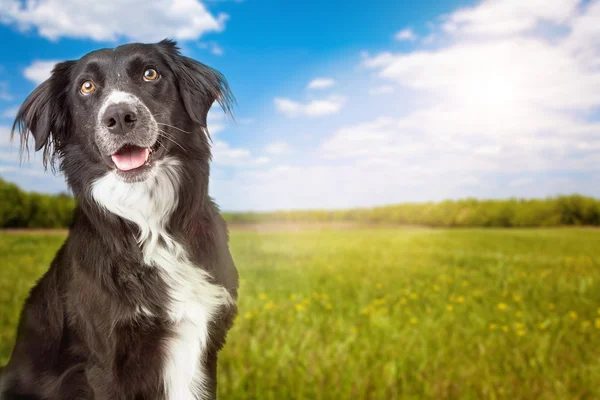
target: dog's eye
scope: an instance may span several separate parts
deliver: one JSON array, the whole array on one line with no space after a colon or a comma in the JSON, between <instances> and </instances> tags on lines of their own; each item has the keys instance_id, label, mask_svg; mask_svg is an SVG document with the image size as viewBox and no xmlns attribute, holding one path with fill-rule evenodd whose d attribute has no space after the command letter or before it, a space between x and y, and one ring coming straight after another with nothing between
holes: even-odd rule
<instances>
[{"instance_id":1,"label":"dog's eye","mask_svg":"<svg viewBox=\"0 0 600 400\"><path fill-rule=\"evenodd\" d=\"M88 80L88 81L83 82L83 83L80 88L80 92L85 95L86 95L90 94L96 90L96 88L95 84L91 81Z\"/></svg>"},{"instance_id":2,"label":"dog's eye","mask_svg":"<svg viewBox=\"0 0 600 400\"><path fill-rule=\"evenodd\" d=\"M159 75L157 71L155 69L149 68L144 71L144 80L147 81L152 81L158 79Z\"/></svg>"}]
</instances>

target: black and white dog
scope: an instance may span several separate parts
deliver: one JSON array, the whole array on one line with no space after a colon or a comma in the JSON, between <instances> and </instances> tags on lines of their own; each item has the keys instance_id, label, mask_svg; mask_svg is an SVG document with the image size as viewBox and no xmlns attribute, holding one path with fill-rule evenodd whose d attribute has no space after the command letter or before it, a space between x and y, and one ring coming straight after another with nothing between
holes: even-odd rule
<instances>
[{"instance_id":1,"label":"black and white dog","mask_svg":"<svg viewBox=\"0 0 600 400\"><path fill-rule=\"evenodd\" d=\"M30 94L19 110L12 131L21 134L21 144L26 147L29 133L33 134L36 150L43 149L45 163L57 162L78 202L69 236L42 279L33 288L23 309L13 354L0 379L0 399L195 400L216 398L217 357L236 314L238 275L229 251L226 225L208 194L210 147L206 123L208 110L216 100L228 112L233 98L222 74L181 54L174 42L166 40L156 44L132 44L92 52L77 60L56 64L51 76Z\"/></svg>"}]
</instances>

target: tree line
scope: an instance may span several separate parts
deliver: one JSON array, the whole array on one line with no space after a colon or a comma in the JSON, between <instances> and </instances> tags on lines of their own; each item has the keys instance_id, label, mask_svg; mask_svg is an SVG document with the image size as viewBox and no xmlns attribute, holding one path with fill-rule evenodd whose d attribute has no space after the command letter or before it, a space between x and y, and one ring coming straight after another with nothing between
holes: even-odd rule
<instances>
[{"instance_id":1,"label":"tree line","mask_svg":"<svg viewBox=\"0 0 600 400\"><path fill-rule=\"evenodd\" d=\"M360 208L344 210L323 210L256 212L225 212L224 217L229 222L238 223L285 222L348 222L374 224L416 225L435 227L546 227L569 226L600 226L600 199L573 194L542 199L520 199L488 200L468 199L421 203L409 203L367 208ZM65 193L53 195L22 191L17 185L0 179L0 228L65 228L71 225L75 201L71 196Z\"/></svg>"},{"instance_id":2,"label":"tree line","mask_svg":"<svg viewBox=\"0 0 600 400\"><path fill-rule=\"evenodd\" d=\"M22 190L15 184L4 181L0 177L0 228L62 228L70 226L75 202L71 196L65 193L57 195L42 194L33 192L26 192Z\"/></svg>"}]
</instances>

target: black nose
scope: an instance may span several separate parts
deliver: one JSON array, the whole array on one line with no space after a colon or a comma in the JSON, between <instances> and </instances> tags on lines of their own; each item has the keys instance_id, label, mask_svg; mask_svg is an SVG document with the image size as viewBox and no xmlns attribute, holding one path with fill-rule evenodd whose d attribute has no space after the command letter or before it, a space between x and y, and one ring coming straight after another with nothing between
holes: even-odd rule
<instances>
[{"instance_id":1,"label":"black nose","mask_svg":"<svg viewBox=\"0 0 600 400\"><path fill-rule=\"evenodd\" d=\"M108 106L104 113L103 120L105 125L111 133L123 135L132 131L136 124L137 120L137 116L135 110L132 106L125 104L115 104Z\"/></svg>"}]
</instances>

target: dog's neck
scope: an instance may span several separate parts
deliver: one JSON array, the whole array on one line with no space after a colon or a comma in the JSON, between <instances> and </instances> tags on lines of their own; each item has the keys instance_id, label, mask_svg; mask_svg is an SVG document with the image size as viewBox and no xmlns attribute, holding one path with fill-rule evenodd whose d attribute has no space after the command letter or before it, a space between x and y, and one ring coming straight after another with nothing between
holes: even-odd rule
<instances>
[{"instance_id":1,"label":"dog's neck","mask_svg":"<svg viewBox=\"0 0 600 400\"><path fill-rule=\"evenodd\" d=\"M107 211L135 224L139 229L139 236L137 240L142 247L145 259L154 252L159 241L168 247L172 247L173 241L168 232L167 228L172 215L177 208L179 201L180 183L180 163L173 159L165 158L156 165L153 171L153 175L141 182L128 183L123 181L111 171L93 183L91 193L94 200Z\"/></svg>"}]
</instances>

